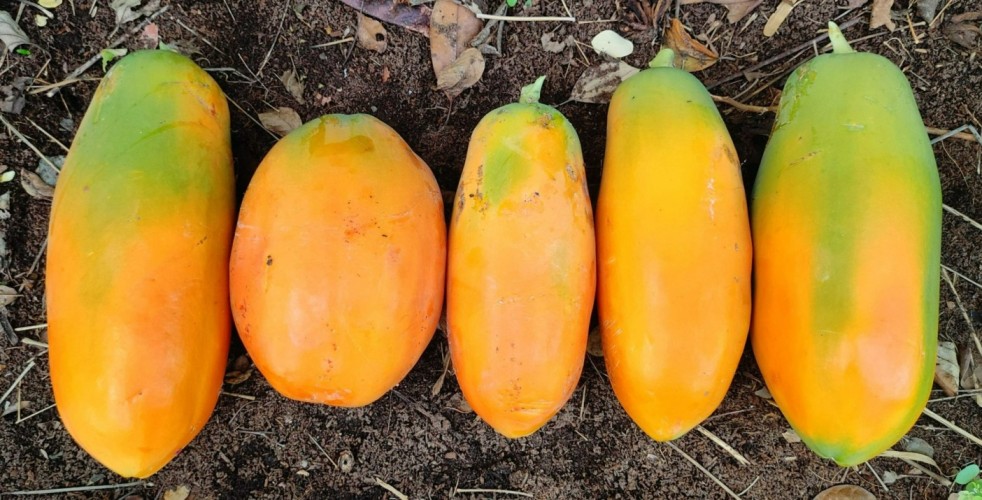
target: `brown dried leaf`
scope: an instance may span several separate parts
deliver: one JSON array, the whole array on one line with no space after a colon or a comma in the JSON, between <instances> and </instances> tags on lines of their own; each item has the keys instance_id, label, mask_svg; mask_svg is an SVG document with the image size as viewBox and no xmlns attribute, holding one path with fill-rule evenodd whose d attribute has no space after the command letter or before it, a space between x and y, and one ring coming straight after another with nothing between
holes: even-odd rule
<instances>
[{"instance_id":1,"label":"brown dried leaf","mask_svg":"<svg viewBox=\"0 0 982 500\"><path fill-rule=\"evenodd\" d=\"M429 30L431 59L434 73L438 75L457 60L464 51L468 48L471 41L483 28L483 24L470 9L458 4L452 0L437 0L433 7Z\"/></svg>"},{"instance_id":2,"label":"brown dried leaf","mask_svg":"<svg viewBox=\"0 0 982 500\"><path fill-rule=\"evenodd\" d=\"M303 81L293 69L287 69L279 78L291 95L301 104L305 103L303 96L305 85Z\"/></svg>"},{"instance_id":3,"label":"brown dried leaf","mask_svg":"<svg viewBox=\"0 0 982 500\"><path fill-rule=\"evenodd\" d=\"M982 389L982 364L976 363L973 349L969 344L965 344L959 350L959 365L961 376L960 384L962 389L969 390ZM982 393L976 393L974 399L977 405L982 407Z\"/></svg>"},{"instance_id":4,"label":"brown dried leaf","mask_svg":"<svg viewBox=\"0 0 982 500\"><path fill-rule=\"evenodd\" d=\"M387 33L383 25L378 21L359 13L358 18L357 33L356 33L358 45L363 48L380 53L384 52L387 47Z\"/></svg>"},{"instance_id":5,"label":"brown dried leaf","mask_svg":"<svg viewBox=\"0 0 982 500\"><path fill-rule=\"evenodd\" d=\"M185 500L190 496L190 490L186 485L182 485L175 488L165 491L163 498L165 500Z\"/></svg>"},{"instance_id":6,"label":"brown dried leaf","mask_svg":"<svg viewBox=\"0 0 982 500\"><path fill-rule=\"evenodd\" d=\"M570 99L575 101L589 103L604 103L608 102L619 84L641 70L621 61L602 63L598 66L586 69L577 81L574 86Z\"/></svg>"},{"instance_id":7,"label":"brown dried leaf","mask_svg":"<svg viewBox=\"0 0 982 500\"><path fill-rule=\"evenodd\" d=\"M33 172L21 168L21 183L25 191L32 197L38 199L49 199L53 197L54 193L54 188L43 181L39 175Z\"/></svg>"},{"instance_id":8,"label":"brown dried leaf","mask_svg":"<svg viewBox=\"0 0 982 500\"><path fill-rule=\"evenodd\" d=\"M552 53L560 53L564 51L567 46L570 37L568 37L564 40L558 42L553 40L555 34L551 32L545 32L540 39L543 50Z\"/></svg>"},{"instance_id":9,"label":"brown dried leaf","mask_svg":"<svg viewBox=\"0 0 982 500\"><path fill-rule=\"evenodd\" d=\"M240 355L233 363L229 371L225 374L224 383L231 385L238 385L248 380L251 376L253 371L253 367L248 356L246 355Z\"/></svg>"},{"instance_id":10,"label":"brown dried leaf","mask_svg":"<svg viewBox=\"0 0 982 500\"><path fill-rule=\"evenodd\" d=\"M382 21L397 25L429 36L429 26L432 9L426 5L413 6L406 2L387 0L342 0L340 1L366 15L371 16Z\"/></svg>"},{"instance_id":11,"label":"brown dried leaf","mask_svg":"<svg viewBox=\"0 0 982 500\"><path fill-rule=\"evenodd\" d=\"M948 396L954 396L958 393L959 369L956 347L954 342L938 342L935 376L935 381Z\"/></svg>"},{"instance_id":12,"label":"brown dried leaf","mask_svg":"<svg viewBox=\"0 0 982 500\"><path fill-rule=\"evenodd\" d=\"M763 33L765 37L771 37L776 33L783 24L796 4L794 0L782 0L768 19L764 28Z\"/></svg>"},{"instance_id":13,"label":"brown dried leaf","mask_svg":"<svg viewBox=\"0 0 982 500\"><path fill-rule=\"evenodd\" d=\"M756 8L763 0L681 0L680 4L693 4L706 2L725 6L728 10L728 14L727 18L730 23L736 23Z\"/></svg>"},{"instance_id":14,"label":"brown dried leaf","mask_svg":"<svg viewBox=\"0 0 982 500\"><path fill-rule=\"evenodd\" d=\"M890 10L895 0L873 0L870 29L875 29L885 25L891 32L895 30L896 26L891 19L891 14Z\"/></svg>"},{"instance_id":15,"label":"brown dried leaf","mask_svg":"<svg viewBox=\"0 0 982 500\"><path fill-rule=\"evenodd\" d=\"M302 120L296 111L290 108L284 107L280 107L275 110L258 114L259 118L264 127L277 134L283 136L302 125Z\"/></svg>"},{"instance_id":16,"label":"brown dried leaf","mask_svg":"<svg viewBox=\"0 0 982 500\"><path fill-rule=\"evenodd\" d=\"M951 17L951 22L945 26L944 33L951 41L967 49L975 49L982 33L979 26L970 22L982 18L982 12L968 12Z\"/></svg>"},{"instance_id":17,"label":"brown dried leaf","mask_svg":"<svg viewBox=\"0 0 982 500\"><path fill-rule=\"evenodd\" d=\"M867 490L861 487L853 485L837 485L820 492L813 500L876 500L875 496Z\"/></svg>"},{"instance_id":18,"label":"brown dried leaf","mask_svg":"<svg viewBox=\"0 0 982 500\"><path fill-rule=\"evenodd\" d=\"M588 354L595 357L603 357L602 339L601 326L597 325L589 331L588 335L587 350Z\"/></svg>"},{"instance_id":19,"label":"brown dried leaf","mask_svg":"<svg viewBox=\"0 0 982 500\"><path fill-rule=\"evenodd\" d=\"M719 58L717 54L690 36L678 19L673 19L670 26L666 30L663 43L676 53L675 66L690 72L700 71L709 67L716 63Z\"/></svg>"},{"instance_id":20,"label":"brown dried leaf","mask_svg":"<svg viewBox=\"0 0 982 500\"><path fill-rule=\"evenodd\" d=\"M437 90L442 90L450 97L454 97L478 82L482 76L485 68L485 60L479 49L474 48L468 48L449 66L437 74Z\"/></svg>"},{"instance_id":21,"label":"brown dried leaf","mask_svg":"<svg viewBox=\"0 0 982 500\"><path fill-rule=\"evenodd\" d=\"M9 305L14 302L19 295L15 289L6 286L0 285L0 307Z\"/></svg>"}]
</instances>

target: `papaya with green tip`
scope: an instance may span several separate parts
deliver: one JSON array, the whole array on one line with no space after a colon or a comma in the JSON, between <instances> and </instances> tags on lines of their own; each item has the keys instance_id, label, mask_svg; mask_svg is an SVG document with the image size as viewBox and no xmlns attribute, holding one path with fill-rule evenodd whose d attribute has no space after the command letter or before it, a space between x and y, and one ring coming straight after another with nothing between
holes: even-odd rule
<instances>
[{"instance_id":1,"label":"papaya with green tip","mask_svg":"<svg viewBox=\"0 0 982 500\"><path fill-rule=\"evenodd\" d=\"M450 228L447 291L447 318L452 361L462 393L474 411L496 431L510 439L530 435L546 423L564 405L576 387L584 363L588 330L595 292L595 246L592 211L578 136L566 118L555 108L536 102L538 90L534 85L526 88L521 102L504 106L486 114L472 134L456 196Z\"/></svg>"},{"instance_id":2,"label":"papaya with green tip","mask_svg":"<svg viewBox=\"0 0 982 500\"><path fill-rule=\"evenodd\" d=\"M790 424L813 451L844 466L862 463L892 446L913 426L926 404L933 380L938 322L941 219L941 189L934 155L907 78L893 63L880 55L853 52L836 26L829 23L834 53L816 57L796 69L785 85L775 123L762 160L752 196L752 225L755 242L755 285L752 348L770 393Z\"/></svg>"},{"instance_id":3,"label":"papaya with green tip","mask_svg":"<svg viewBox=\"0 0 982 500\"><path fill-rule=\"evenodd\" d=\"M606 154L597 209L599 311L605 363L615 394L630 417L654 440L667 441L685 434L711 414L724 398L746 343L750 317L752 247L746 197L739 163L730 135L709 93L693 75L672 66L673 50L663 48L649 68L625 80L614 93L608 112Z\"/></svg>"},{"instance_id":4,"label":"papaya with green tip","mask_svg":"<svg viewBox=\"0 0 982 500\"><path fill-rule=\"evenodd\" d=\"M202 429L214 409L223 380L230 333L227 269L235 206L228 108L224 95L214 80L188 58L169 51L139 51L122 59L104 76L80 125L59 178L51 210L46 269L46 287L50 368L55 403L65 427L78 444L97 460L122 476L144 478L161 468Z\"/></svg>"}]
</instances>

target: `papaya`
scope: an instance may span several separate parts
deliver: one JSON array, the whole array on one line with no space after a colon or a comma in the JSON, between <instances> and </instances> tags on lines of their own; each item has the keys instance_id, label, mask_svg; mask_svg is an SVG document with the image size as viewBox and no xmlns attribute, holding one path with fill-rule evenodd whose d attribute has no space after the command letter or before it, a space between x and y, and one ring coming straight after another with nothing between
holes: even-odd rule
<instances>
[{"instance_id":1,"label":"papaya","mask_svg":"<svg viewBox=\"0 0 982 500\"><path fill-rule=\"evenodd\" d=\"M447 286L447 324L452 361L463 396L478 415L497 432L511 439L529 435L544 425L569 399L579 380L585 358L587 337L595 290L595 243L592 212L579 139L570 122L556 109L537 102L543 78L524 89L521 101L498 108L485 115L472 133L454 203L450 227Z\"/></svg>"},{"instance_id":2,"label":"papaya","mask_svg":"<svg viewBox=\"0 0 982 500\"><path fill-rule=\"evenodd\" d=\"M833 22L828 26L834 53L817 56L796 69L786 82L772 132L765 149L752 196L752 228L756 244L754 308L751 337L753 351L766 384L786 419L811 450L844 466L860 464L892 446L912 427L926 404L932 384L937 342L942 204L939 174L929 141L907 78L893 63L877 54L854 52Z\"/></svg>"},{"instance_id":3,"label":"papaya","mask_svg":"<svg viewBox=\"0 0 982 500\"><path fill-rule=\"evenodd\" d=\"M407 375L433 337L441 314L445 279L446 231L442 196L431 170L392 128L372 116L332 114L311 121L282 138L264 158L249 183L240 210L230 261L231 302L236 329L256 366L277 392L291 399L344 407L365 406L380 398Z\"/></svg>"},{"instance_id":4,"label":"papaya","mask_svg":"<svg viewBox=\"0 0 982 500\"><path fill-rule=\"evenodd\" d=\"M84 450L111 470L123 476L145 478L163 467L202 429L214 409L222 385L230 334L227 267L235 213L235 200L227 100L216 82L192 61L172 51L139 51L123 58L106 74L96 91L75 136L56 187L51 210L46 267L46 296L51 382L58 411L67 431Z\"/></svg>"},{"instance_id":5,"label":"papaya","mask_svg":"<svg viewBox=\"0 0 982 500\"><path fill-rule=\"evenodd\" d=\"M613 390L628 415L649 437L662 442L680 437L709 416L721 402L731 382L746 343L750 321L752 247L747 202L740 166L730 135L709 93L693 75L672 66L674 52L664 48L646 69L622 82L613 95L608 112L606 151L597 206L598 300L604 360Z\"/></svg>"}]
</instances>

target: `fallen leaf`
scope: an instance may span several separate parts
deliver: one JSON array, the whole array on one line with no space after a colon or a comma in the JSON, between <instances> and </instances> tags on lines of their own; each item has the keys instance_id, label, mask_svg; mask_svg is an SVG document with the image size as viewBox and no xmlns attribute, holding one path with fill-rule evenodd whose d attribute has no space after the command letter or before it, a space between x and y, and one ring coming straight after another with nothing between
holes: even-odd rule
<instances>
[{"instance_id":1,"label":"fallen leaf","mask_svg":"<svg viewBox=\"0 0 982 500\"><path fill-rule=\"evenodd\" d=\"M437 90L443 90L448 96L453 97L457 96L464 90L472 86L479 81L485 68L485 59L479 50L475 48L467 48L459 58L437 75Z\"/></svg>"},{"instance_id":2,"label":"fallen leaf","mask_svg":"<svg viewBox=\"0 0 982 500\"><path fill-rule=\"evenodd\" d=\"M772 400L774 398L773 397L768 388L765 386L760 389L754 393L756 395L764 399Z\"/></svg>"},{"instance_id":3,"label":"fallen leaf","mask_svg":"<svg viewBox=\"0 0 982 500\"><path fill-rule=\"evenodd\" d=\"M881 479L885 485L889 485L894 484L899 478L898 474L894 471L886 470L881 475Z\"/></svg>"},{"instance_id":4,"label":"fallen leaf","mask_svg":"<svg viewBox=\"0 0 982 500\"><path fill-rule=\"evenodd\" d=\"M470 9L458 4L452 0L437 0L434 4L429 26L430 52L434 73L438 75L457 60L468 47L473 38L481 31L483 24Z\"/></svg>"},{"instance_id":5,"label":"fallen leaf","mask_svg":"<svg viewBox=\"0 0 982 500\"><path fill-rule=\"evenodd\" d=\"M971 390L982 389L982 364L975 363L974 350L969 344L964 344L959 350L959 365L961 376L960 384L962 389L967 390ZM978 406L982 408L982 393L976 393L973 398Z\"/></svg>"},{"instance_id":6,"label":"fallen leaf","mask_svg":"<svg viewBox=\"0 0 982 500\"><path fill-rule=\"evenodd\" d=\"M731 23L736 23L756 8L763 0L681 0L681 5L707 2L727 7L728 13L727 20Z\"/></svg>"},{"instance_id":7,"label":"fallen leaf","mask_svg":"<svg viewBox=\"0 0 982 500\"><path fill-rule=\"evenodd\" d=\"M634 52L634 47L633 43L612 30L603 30L591 39L591 45L596 52L601 54L605 54L616 59L620 59L629 55Z\"/></svg>"},{"instance_id":8,"label":"fallen leaf","mask_svg":"<svg viewBox=\"0 0 982 500\"><path fill-rule=\"evenodd\" d=\"M48 199L53 198L54 190L51 186L44 182L38 174L21 168L21 184L25 191L32 197L38 199Z\"/></svg>"},{"instance_id":9,"label":"fallen leaf","mask_svg":"<svg viewBox=\"0 0 982 500\"><path fill-rule=\"evenodd\" d=\"M238 385L248 380L251 376L253 371L253 367L249 358L248 355L243 354L236 359L232 364L229 371L224 375L224 383L231 385Z\"/></svg>"},{"instance_id":10,"label":"fallen leaf","mask_svg":"<svg viewBox=\"0 0 982 500\"><path fill-rule=\"evenodd\" d=\"M358 15L358 22L356 35L358 44L360 47L380 53L384 52L387 47L387 33L383 25L378 21L360 13Z\"/></svg>"},{"instance_id":11,"label":"fallen leaf","mask_svg":"<svg viewBox=\"0 0 982 500\"><path fill-rule=\"evenodd\" d=\"M916 4L918 13L922 19L930 23L935 17L940 0L918 0Z\"/></svg>"},{"instance_id":12,"label":"fallen leaf","mask_svg":"<svg viewBox=\"0 0 982 500\"><path fill-rule=\"evenodd\" d=\"M63 0L39 0L38 4L42 7L52 9L59 7L63 2Z\"/></svg>"},{"instance_id":13,"label":"fallen leaf","mask_svg":"<svg viewBox=\"0 0 982 500\"><path fill-rule=\"evenodd\" d=\"M601 326L597 325L589 331L588 335L587 350L588 354L595 357L603 357L602 339Z\"/></svg>"},{"instance_id":14,"label":"fallen leaf","mask_svg":"<svg viewBox=\"0 0 982 500\"><path fill-rule=\"evenodd\" d=\"M16 298L20 296L15 289L6 286L0 285L0 307L9 305L14 302Z\"/></svg>"},{"instance_id":15,"label":"fallen leaf","mask_svg":"<svg viewBox=\"0 0 982 500\"><path fill-rule=\"evenodd\" d=\"M275 110L258 114L259 118L264 127L277 134L284 136L302 125L302 120L296 111L287 107L280 107Z\"/></svg>"},{"instance_id":16,"label":"fallen leaf","mask_svg":"<svg viewBox=\"0 0 982 500\"><path fill-rule=\"evenodd\" d=\"M304 93L304 84L302 80L293 69L287 69L279 78L281 82L282 82L288 91L300 104L304 104L303 91Z\"/></svg>"},{"instance_id":17,"label":"fallen leaf","mask_svg":"<svg viewBox=\"0 0 982 500\"><path fill-rule=\"evenodd\" d=\"M38 14L34 16L35 24L35 25L39 27L43 27L47 26L48 21L48 17L44 15Z\"/></svg>"},{"instance_id":18,"label":"fallen leaf","mask_svg":"<svg viewBox=\"0 0 982 500\"><path fill-rule=\"evenodd\" d=\"M566 48L569 37L562 41L554 41L553 38L555 34L551 32L547 32L542 35L540 41L543 49L548 52L553 53L562 53Z\"/></svg>"},{"instance_id":19,"label":"fallen leaf","mask_svg":"<svg viewBox=\"0 0 982 500\"><path fill-rule=\"evenodd\" d=\"M20 28L8 12L4 11L0 11L0 39L6 47L8 52L13 52L17 46L31 43L29 38Z\"/></svg>"},{"instance_id":20,"label":"fallen leaf","mask_svg":"<svg viewBox=\"0 0 982 500\"><path fill-rule=\"evenodd\" d=\"M799 443L802 441L800 437L793 429L789 429L782 434L782 437L789 443Z\"/></svg>"},{"instance_id":21,"label":"fallen leaf","mask_svg":"<svg viewBox=\"0 0 982 500\"><path fill-rule=\"evenodd\" d=\"M142 14L138 11L134 11L134 8L139 7L142 0L111 0L109 6L115 12L117 25L125 24L126 23L139 18Z\"/></svg>"},{"instance_id":22,"label":"fallen leaf","mask_svg":"<svg viewBox=\"0 0 982 500\"><path fill-rule=\"evenodd\" d=\"M796 5L795 0L781 0L773 13L769 16L763 31L764 37L771 37L777 32Z\"/></svg>"},{"instance_id":23,"label":"fallen leaf","mask_svg":"<svg viewBox=\"0 0 982 500\"><path fill-rule=\"evenodd\" d=\"M934 378L936 382L948 396L953 396L957 394L960 376L956 346L953 342L942 341L938 343L935 374Z\"/></svg>"},{"instance_id":24,"label":"fallen leaf","mask_svg":"<svg viewBox=\"0 0 982 500\"><path fill-rule=\"evenodd\" d=\"M5 417L9 415L17 413L19 411L23 412L29 409L31 405L31 401L21 400L11 404L10 403L6 404L1 416Z\"/></svg>"},{"instance_id":25,"label":"fallen leaf","mask_svg":"<svg viewBox=\"0 0 982 500\"><path fill-rule=\"evenodd\" d=\"M891 19L891 14L890 10L893 4L894 0L873 0L870 28L872 30L885 25L891 32L895 30L896 26Z\"/></svg>"},{"instance_id":26,"label":"fallen leaf","mask_svg":"<svg viewBox=\"0 0 982 500\"><path fill-rule=\"evenodd\" d=\"M675 52L675 66L690 72L695 72L708 68L717 62L719 58L717 54L690 36L678 19L672 19L670 27L666 29L663 43Z\"/></svg>"},{"instance_id":27,"label":"fallen leaf","mask_svg":"<svg viewBox=\"0 0 982 500\"><path fill-rule=\"evenodd\" d=\"M853 485L837 485L823 491L814 497L814 500L876 500L875 496L867 490L861 487Z\"/></svg>"},{"instance_id":28,"label":"fallen leaf","mask_svg":"<svg viewBox=\"0 0 982 500\"><path fill-rule=\"evenodd\" d=\"M619 84L641 70L621 61L615 62L605 62L595 67L586 68L575 84L570 99L575 101L589 103L607 103Z\"/></svg>"},{"instance_id":29,"label":"fallen leaf","mask_svg":"<svg viewBox=\"0 0 982 500\"><path fill-rule=\"evenodd\" d=\"M904 447L905 451L916 453L932 458L934 457L934 450L932 446L922 439L915 437L910 437L905 440Z\"/></svg>"},{"instance_id":30,"label":"fallen leaf","mask_svg":"<svg viewBox=\"0 0 982 500\"><path fill-rule=\"evenodd\" d=\"M979 26L967 21L975 21L982 18L982 12L967 12L952 17L951 22L946 25L944 31L945 35L953 42L965 48L970 50L975 48L982 32Z\"/></svg>"},{"instance_id":31,"label":"fallen leaf","mask_svg":"<svg viewBox=\"0 0 982 500\"><path fill-rule=\"evenodd\" d=\"M186 500L189 496L190 490L186 485L182 485L175 488L165 491L163 496L163 500Z\"/></svg>"},{"instance_id":32,"label":"fallen leaf","mask_svg":"<svg viewBox=\"0 0 982 500\"><path fill-rule=\"evenodd\" d=\"M412 6L407 2L388 0L341 0L341 2L357 10L362 13L383 21L404 27L424 34L429 37L429 28L432 9L427 5Z\"/></svg>"},{"instance_id":33,"label":"fallen leaf","mask_svg":"<svg viewBox=\"0 0 982 500\"><path fill-rule=\"evenodd\" d=\"M0 111L12 114L20 114L25 106L26 102L24 95L26 89L32 81L32 77L15 77L9 85L0 86L0 93L4 96L2 101L0 101Z\"/></svg>"},{"instance_id":34,"label":"fallen leaf","mask_svg":"<svg viewBox=\"0 0 982 500\"><path fill-rule=\"evenodd\" d=\"M4 183L9 182L15 178L16 172L12 170L8 171L4 171L0 176L0 183ZM6 169L5 165L3 168Z\"/></svg>"}]
</instances>

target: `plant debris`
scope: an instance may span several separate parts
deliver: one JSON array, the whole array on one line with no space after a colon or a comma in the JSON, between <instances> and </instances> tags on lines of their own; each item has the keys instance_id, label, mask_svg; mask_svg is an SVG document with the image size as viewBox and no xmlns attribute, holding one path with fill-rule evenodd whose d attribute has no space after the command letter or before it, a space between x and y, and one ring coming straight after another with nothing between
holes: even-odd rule
<instances>
[{"instance_id":1,"label":"plant debris","mask_svg":"<svg viewBox=\"0 0 982 500\"><path fill-rule=\"evenodd\" d=\"M451 0L437 0L433 7L429 25L430 51L434 74L438 75L457 60L470 45L470 43L483 27L482 23L471 10Z\"/></svg>"},{"instance_id":2,"label":"plant debris","mask_svg":"<svg viewBox=\"0 0 982 500\"><path fill-rule=\"evenodd\" d=\"M945 36L953 42L967 49L971 50L977 48L980 39L982 34L978 21L982 18L982 11L975 11L954 15L944 29Z\"/></svg>"},{"instance_id":3,"label":"plant debris","mask_svg":"<svg viewBox=\"0 0 982 500\"><path fill-rule=\"evenodd\" d=\"M641 70L621 61L615 62L605 62L595 67L591 67L585 70L575 84L570 99L574 101L589 103L604 103L609 102L618 85Z\"/></svg>"},{"instance_id":4,"label":"plant debris","mask_svg":"<svg viewBox=\"0 0 982 500\"><path fill-rule=\"evenodd\" d=\"M563 41L555 41L554 39L555 33L547 32L542 35L540 40L543 50L552 53L561 53L569 46L575 44L575 41L571 35L568 35Z\"/></svg>"},{"instance_id":5,"label":"plant debris","mask_svg":"<svg viewBox=\"0 0 982 500\"><path fill-rule=\"evenodd\" d=\"M708 2L709 3L725 6L728 11L727 21L732 24L741 20L758 6L764 0L681 0L679 4L684 5Z\"/></svg>"},{"instance_id":6,"label":"plant debris","mask_svg":"<svg viewBox=\"0 0 982 500\"><path fill-rule=\"evenodd\" d=\"M958 391L959 375L959 368L956 347L953 342L938 342L935 376L935 381L949 397L956 395Z\"/></svg>"},{"instance_id":7,"label":"plant debris","mask_svg":"<svg viewBox=\"0 0 982 500\"><path fill-rule=\"evenodd\" d=\"M708 68L718 61L719 55L690 36L685 28L678 19L672 19L670 27L667 28L662 43L675 51L675 66L691 73Z\"/></svg>"},{"instance_id":8,"label":"plant debris","mask_svg":"<svg viewBox=\"0 0 982 500\"><path fill-rule=\"evenodd\" d=\"M279 78L289 92L299 104L305 104L303 95L305 86L303 80L297 74L295 70L291 69L287 69Z\"/></svg>"},{"instance_id":9,"label":"plant debris","mask_svg":"<svg viewBox=\"0 0 982 500\"><path fill-rule=\"evenodd\" d=\"M21 168L20 177L22 186L29 196L38 199L51 199L54 194L54 188L46 183L41 178L38 174Z\"/></svg>"},{"instance_id":10,"label":"plant debris","mask_svg":"<svg viewBox=\"0 0 982 500\"><path fill-rule=\"evenodd\" d=\"M365 49L374 51L382 54L387 48L387 33L383 25L378 21L359 13L358 18L357 32L356 33L358 45Z\"/></svg>"},{"instance_id":11,"label":"plant debris","mask_svg":"<svg viewBox=\"0 0 982 500\"><path fill-rule=\"evenodd\" d=\"M875 496L867 490L859 486L853 485L837 485L823 491L814 497L814 500L876 500Z\"/></svg>"},{"instance_id":12,"label":"plant debris","mask_svg":"<svg viewBox=\"0 0 982 500\"><path fill-rule=\"evenodd\" d=\"M9 305L14 302L19 295L16 290L8 286L0 285L0 307Z\"/></svg>"},{"instance_id":13,"label":"plant debris","mask_svg":"<svg viewBox=\"0 0 982 500\"><path fill-rule=\"evenodd\" d=\"M13 52L19 45L31 44L31 41L14 20L8 12L4 11L0 11L0 40L4 45L8 52Z\"/></svg>"},{"instance_id":14,"label":"plant debris","mask_svg":"<svg viewBox=\"0 0 982 500\"><path fill-rule=\"evenodd\" d=\"M618 59L628 56L634 52L634 43L611 30L603 30L591 39L591 45L597 53L606 55Z\"/></svg>"},{"instance_id":15,"label":"plant debris","mask_svg":"<svg viewBox=\"0 0 982 500\"><path fill-rule=\"evenodd\" d=\"M961 375L960 380L960 385L963 390L982 390L982 364L975 361L974 349L968 344L964 344L959 350L959 370ZM974 400L979 407L982 407L982 392L978 392L974 394Z\"/></svg>"},{"instance_id":16,"label":"plant debris","mask_svg":"<svg viewBox=\"0 0 982 500\"><path fill-rule=\"evenodd\" d=\"M882 26L886 26L891 32L895 30L896 26L891 19L891 14L890 10L893 4L894 0L873 0L870 29L876 29Z\"/></svg>"},{"instance_id":17,"label":"plant debris","mask_svg":"<svg viewBox=\"0 0 982 500\"><path fill-rule=\"evenodd\" d=\"M9 85L0 86L0 95L4 96L0 104L0 112L12 114L20 114L24 109L26 102L24 95L25 90L32 80L32 77L15 77Z\"/></svg>"},{"instance_id":18,"label":"plant debris","mask_svg":"<svg viewBox=\"0 0 982 500\"><path fill-rule=\"evenodd\" d=\"M364 14L385 22L404 27L408 29L422 33L427 36L429 35L429 26L432 9L425 5L412 6L407 2L388 0L342 0L340 1Z\"/></svg>"},{"instance_id":19,"label":"plant debris","mask_svg":"<svg viewBox=\"0 0 982 500\"><path fill-rule=\"evenodd\" d=\"M284 136L302 125L302 121L298 113L291 108L285 107L280 107L275 110L259 114L259 119L262 125L277 135Z\"/></svg>"},{"instance_id":20,"label":"plant debris","mask_svg":"<svg viewBox=\"0 0 982 500\"><path fill-rule=\"evenodd\" d=\"M478 82L482 77L485 67L485 60L479 49L473 48L468 48L449 66L437 75L437 84L436 89L444 91L451 98L455 97Z\"/></svg>"}]
</instances>

